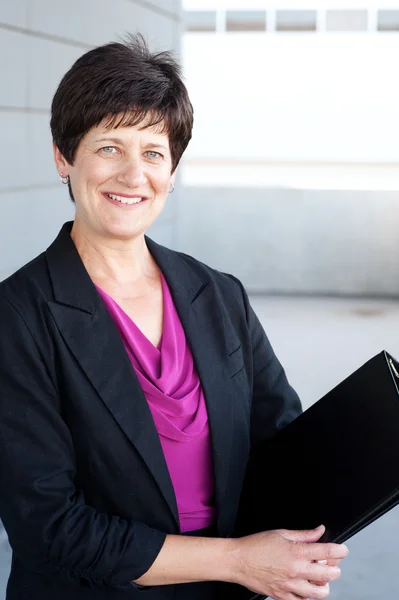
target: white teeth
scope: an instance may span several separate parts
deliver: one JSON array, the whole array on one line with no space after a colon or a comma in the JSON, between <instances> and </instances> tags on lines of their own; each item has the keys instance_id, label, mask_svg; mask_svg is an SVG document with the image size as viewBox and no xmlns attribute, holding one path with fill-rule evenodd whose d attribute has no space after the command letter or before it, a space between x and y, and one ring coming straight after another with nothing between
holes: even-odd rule
<instances>
[{"instance_id":1,"label":"white teeth","mask_svg":"<svg viewBox=\"0 0 399 600\"><path fill-rule=\"evenodd\" d=\"M128 198L119 196L112 194L107 194L110 198L124 204L128 204L130 205L140 203L142 200L142 198Z\"/></svg>"}]
</instances>

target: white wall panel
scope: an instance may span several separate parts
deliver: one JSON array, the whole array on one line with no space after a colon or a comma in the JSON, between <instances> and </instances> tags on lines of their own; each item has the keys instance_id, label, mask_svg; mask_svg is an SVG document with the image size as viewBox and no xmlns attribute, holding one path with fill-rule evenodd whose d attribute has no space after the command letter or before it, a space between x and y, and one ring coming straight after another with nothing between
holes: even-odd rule
<instances>
[{"instance_id":1,"label":"white wall panel","mask_svg":"<svg viewBox=\"0 0 399 600\"><path fill-rule=\"evenodd\" d=\"M158 8L162 10L162 12L166 12L171 14L179 18L180 16L180 0L145 0L141 2L140 0L130 0L134 3L140 5L144 5L150 8L153 6Z\"/></svg>"},{"instance_id":2,"label":"white wall panel","mask_svg":"<svg viewBox=\"0 0 399 600\"><path fill-rule=\"evenodd\" d=\"M262 292L388 295L399 295L399 192L298 191L281 189L182 188L182 201L179 205L179 247L184 251L223 271L231 272L241 278L250 291Z\"/></svg>"},{"instance_id":3,"label":"white wall panel","mask_svg":"<svg viewBox=\"0 0 399 600\"><path fill-rule=\"evenodd\" d=\"M54 10L54 0L32 0L31 15L31 26L33 30L55 35L87 44L98 45L114 40L126 32L141 32L148 37L153 46L161 49L168 48L173 44L174 36L171 30L172 19L128 0L115 0L101 3L101 14L99 14L99 0L69 0L67 10L63 11Z\"/></svg>"},{"instance_id":4,"label":"white wall panel","mask_svg":"<svg viewBox=\"0 0 399 600\"><path fill-rule=\"evenodd\" d=\"M0 34L0 71L1 75L0 96L0 106L17 107L25 107L27 99L27 91L28 87L27 80L27 37L19 33L5 30L2 30Z\"/></svg>"},{"instance_id":5,"label":"white wall panel","mask_svg":"<svg viewBox=\"0 0 399 600\"><path fill-rule=\"evenodd\" d=\"M251 33L233 35L189 34L184 35L185 70L189 90L195 109L194 136L188 150L188 156L198 158L228 158L307 162L399 162L399 121L397 117L399 102L399 88L396 75L399 49L399 37L396 33L386 34L330 33L325 35L310 33L295 34L255 35Z\"/></svg>"},{"instance_id":6,"label":"white wall panel","mask_svg":"<svg viewBox=\"0 0 399 600\"><path fill-rule=\"evenodd\" d=\"M64 191L56 186L54 189L32 190L28 193L24 192L13 192L6 195L0 193L0 203L2 210L0 245L0 280L27 262L46 249L56 235L64 222L73 218L74 208ZM6 204L8 210L3 210ZM8 236L3 234L9 232Z\"/></svg>"},{"instance_id":7,"label":"white wall panel","mask_svg":"<svg viewBox=\"0 0 399 600\"><path fill-rule=\"evenodd\" d=\"M59 182L59 180L53 159L52 140L49 123L50 114L29 114L27 118L27 139L28 169L29 182L33 185L46 185Z\"/></svg>"},{"instance_id":8,"label":"white wall panel","mask_svg":"<svg viewBox=\"0 0 399 600\"><path fill-rule=\"evenodd\" d=\"M1 166L0 187L0 191L6 189L28 185L30 183L27 148L27 114L22 112L12 112L0 111L0 130L2 133L2 138L0 146L0 162ZM1 208L1 219L5 218L3 213L8 211L8 206L5 211Z\"/></svg>"},{"instance_id":9,"label":"white wall panel","mask_svg":"<svg viewBox=\"0 0 399 600\"><path fill-rule=\"evenodd\" d=\"M28 0L1 0L0 5L0 24L6 24L21 27L27 27L27 6Z\"/></svg>"},{"instance_id":10,"label":"white wall panel","mask_svg":"<svg viewBox=\"0 0 399 600\"><path fill-rule=\"evenodd\" d=\"M80 48L35 37L26 37L27 50L28 72L28 107L50 109L52 98L61 79L65 73L85 50Z\"/></svg>"}]
</instances>

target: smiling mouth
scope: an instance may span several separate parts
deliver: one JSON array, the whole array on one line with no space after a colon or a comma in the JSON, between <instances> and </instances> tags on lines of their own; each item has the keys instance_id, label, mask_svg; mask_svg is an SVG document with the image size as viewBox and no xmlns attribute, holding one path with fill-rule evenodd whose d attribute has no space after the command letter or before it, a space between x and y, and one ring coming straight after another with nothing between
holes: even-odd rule
<instances>
[{"instance_id":1,"label":"smiling mouth","mask_svg":"<svg viewBox=\"0 0 399 600\"><path fill-rule=\"evenodd\" d=\"M113 194L106 193L105 195L109 198L122 204L127 204L129 205L138 204L147 198L141 197L128 197L120 196Z\"/></svg>"}]
</instances>

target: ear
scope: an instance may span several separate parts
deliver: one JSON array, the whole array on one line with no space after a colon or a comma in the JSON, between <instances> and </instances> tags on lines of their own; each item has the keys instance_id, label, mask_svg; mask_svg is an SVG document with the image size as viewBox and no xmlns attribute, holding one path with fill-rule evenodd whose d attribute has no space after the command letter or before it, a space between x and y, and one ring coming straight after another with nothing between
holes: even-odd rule
<instances>
[{"instance_id":1,"label":"ear","mask_svg":"<svg viewBox=\"0 0 399 600\"><path fill-rule=\"evenodd\" d=\"M55 143L53 143L53 147L54 159L58 173L60 176L65 177L69 174L68 170L70 165L69 164L63 156L59 149L58 148Z\"/></svg>"}]
</instances>

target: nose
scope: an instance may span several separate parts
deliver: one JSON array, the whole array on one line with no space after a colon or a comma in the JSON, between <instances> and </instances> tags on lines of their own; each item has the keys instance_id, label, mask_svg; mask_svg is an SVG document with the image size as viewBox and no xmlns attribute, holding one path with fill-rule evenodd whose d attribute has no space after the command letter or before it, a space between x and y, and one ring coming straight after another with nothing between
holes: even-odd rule
<instances>
[{"instance_id":1,"label":"nose","mask_svg":"<svg viewBox=\"0 0 399 600\"><path fill-rule=\"evenodd\" d=\"M140 157L133 157L129 156L124 162L121 166L118 176L119 181L132 188L136 188L141 186L146 183L147 180Z\"/></svg>"}]
</instances>

